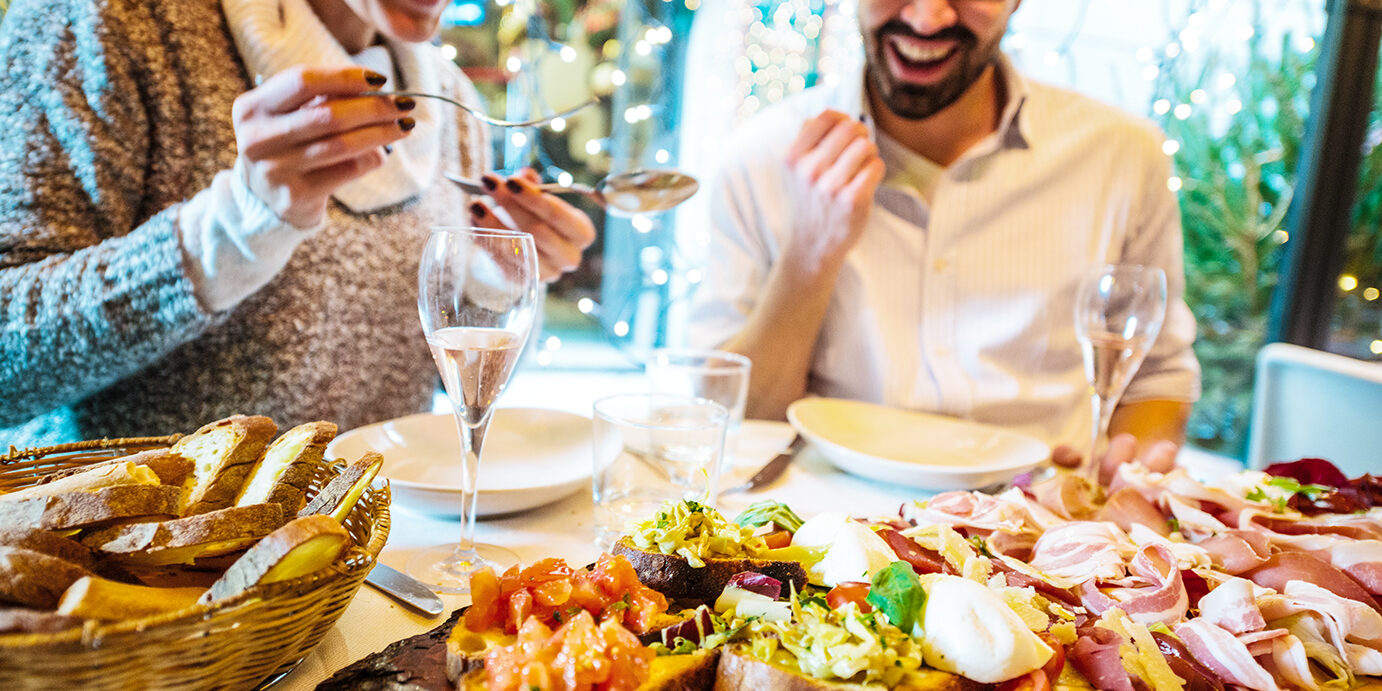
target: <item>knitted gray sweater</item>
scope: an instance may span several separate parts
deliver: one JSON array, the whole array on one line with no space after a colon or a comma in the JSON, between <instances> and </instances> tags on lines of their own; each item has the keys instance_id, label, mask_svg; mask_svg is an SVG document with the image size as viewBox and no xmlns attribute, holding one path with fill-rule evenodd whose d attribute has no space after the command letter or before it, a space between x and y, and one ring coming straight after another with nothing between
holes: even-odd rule
<instances>
[{"instance_id":1,"label":"knitted gray sweater","mask_svg":"<svg viewBox=\"0 0 1382 691\"><path fill-rule=\"evenodd\" d=\"M437 375L422 336L416 308L418 258L430 224L466 221L466 196L444 182L381 214L355 215L332 203L324 229L301 245L283 271L265 287L225 313L208 313L198 302L185 269L174 223L179 205L209 185L216 172L232 167L237 154L230 112L235 96L252 87L217 0L51 0L15 3L0 26L0 450L82 439L184 432L233 413L266 414L283 426L321 419L348 428L430 408ZM482 170L487 144L479 123L463 117L443 123L443 168L474 176ZM454 95L474 93L453 65L443 74L443 88Z\"/></svg>"}]
</instances>

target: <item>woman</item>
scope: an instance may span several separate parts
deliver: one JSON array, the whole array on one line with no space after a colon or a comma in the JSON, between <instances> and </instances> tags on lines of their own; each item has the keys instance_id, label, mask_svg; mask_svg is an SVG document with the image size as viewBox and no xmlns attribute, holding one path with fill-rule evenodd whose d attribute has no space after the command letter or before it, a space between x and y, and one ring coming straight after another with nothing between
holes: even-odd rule
<instances>
[{"instance_id":1,"label":"woman","mask_svg":"<svg viewBox=\"0 0 1382 691\"><path fill-rule=\"evenodd\" d=\"M24 0L13 3L0 28L0 412L0 448L91 438L176 433L233 413L262 413L285 425L321 418L346 428L431 408L436 372L421 336L415 308L417 263L429 226L441 223L517 227L535 235L545 279L574 267L595 233L588 219L567 204L535 190L532 173L505 180L486 172L489 135L478 121L440 102L370 95L377 90L417 90L476 102L475 90L430 43L447 0ZM473 200L442 180L443 170L485 178L491 201Z\"/></svg>"}]
</instances>

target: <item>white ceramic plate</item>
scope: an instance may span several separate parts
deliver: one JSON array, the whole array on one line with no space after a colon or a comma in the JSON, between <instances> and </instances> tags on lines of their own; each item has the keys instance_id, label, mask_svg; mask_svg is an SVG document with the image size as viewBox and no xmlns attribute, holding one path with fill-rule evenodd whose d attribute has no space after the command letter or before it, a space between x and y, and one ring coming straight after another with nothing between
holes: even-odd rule
<instances>
[{"instance_id":1,"label":"white ceramic plate","mask_svg":"<svg viewBox=\"0 0 1382 691\"><path fill-rule=\"evenodd\" d=\"M881 481L934 490L975 489L1005 482L1049 459L1050 448L1039 439L983 424L849 400L816 397L798 400L788 408L788 419L795 428L833 464L844 471Z\"/></svg>"},{"instance_id":2,"label":"white ceramic plate","mask_svg":"<svg viewBox=\"0 0 1382 691\"><path fill-rule=\"evenodd\" d=\"M548 504L583 488L590 491L592 422L588 417L566 411L537 408L497 408L488 431L479 470L477 515L486 516L517 512ZM390 480L394 503L413 511L443 517L461 516L460 446L454 419L450 414L423 413L368 425L340 434L327 449L327 457L354 460L370 450L381 452L385 459L381 474Z\"/></svg>"}]
</instances>

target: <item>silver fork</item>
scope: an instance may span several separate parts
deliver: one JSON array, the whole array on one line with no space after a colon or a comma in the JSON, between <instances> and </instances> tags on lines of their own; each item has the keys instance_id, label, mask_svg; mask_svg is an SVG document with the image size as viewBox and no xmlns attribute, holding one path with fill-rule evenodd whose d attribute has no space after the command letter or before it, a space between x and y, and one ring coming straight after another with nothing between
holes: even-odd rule
<instances>
[{"instance_id":1,"label":"silver fork","mask_svg":"<svg viewBox=\"0 0 1382 691\"><path fill-rule=\"evenodd\" d=\"M578 105L556 113L529 120L517 121L499 119L488 115L479 109L448 97L440 95L421 92L395 91L370 91L362 94L368 96L403 96L417 98L427 98L446 102L469 113L478 119L491 125L502 127L527 127L545 124L559 118L566 117L592 105L599 103L599 97L593 97Z\"/></svg>"}]
</instances>

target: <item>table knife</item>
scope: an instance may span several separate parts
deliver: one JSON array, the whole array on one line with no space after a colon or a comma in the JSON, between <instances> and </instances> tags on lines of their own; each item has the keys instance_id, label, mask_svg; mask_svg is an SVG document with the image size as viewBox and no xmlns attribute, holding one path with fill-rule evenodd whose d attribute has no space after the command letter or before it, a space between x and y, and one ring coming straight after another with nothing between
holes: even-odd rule
<instances>
[{"instance_id":1,"label":"table knife","mask_svg":"<svg viewBox=\"0 0 1382 691\"><path fill-rule=\"evenodd\" d=\"M366 577L366 582L408 606L424 614L435 617L445 611L444 603L430 588L416 579L378 561Z\"/></svg>"},{"instance_id":2,"label":"table knife","mask_svg":"<svg viewBox=\"0 0 1382 691\"><path fill-rule=\"evenodd\" d=\"M723 491L727 492L752 491L773 482L781 475L796 457L807 445L807 440L799 434L796 434L787 449L773 458L745 482L739 485Z\"/></svg>"}]
</instances>

